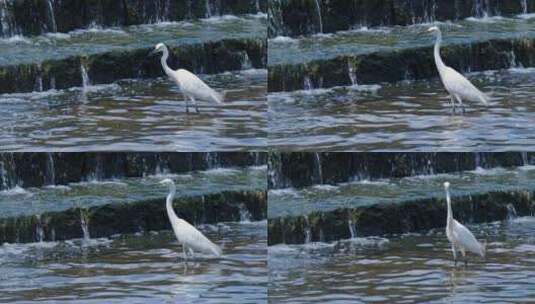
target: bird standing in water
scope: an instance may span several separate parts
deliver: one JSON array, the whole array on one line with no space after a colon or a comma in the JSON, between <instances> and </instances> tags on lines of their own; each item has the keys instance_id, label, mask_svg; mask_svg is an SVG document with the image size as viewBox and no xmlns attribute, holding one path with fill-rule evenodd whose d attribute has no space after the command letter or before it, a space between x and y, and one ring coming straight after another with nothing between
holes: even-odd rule
<instances>
[{"instance_id":1,"label":"bird standing in water","mask_svg":"<svg viewBox=\"0 0 535 304\"><path fill-rule=\"evenodd\" d=\"M488 105L488 97L477 88L461 74L452 68L445 65L440 54L440 47L442 40L442 34L439 28L434 26L427 30L427 32L436 34L436 42L434 48L434 60L442 82L446 90L449 92L453 109L455 111L455 102L457 101L464 111L463 100L474 101L478 101L485 105Z\"/></svg>"},{"instance_id":2,"label":"bird standing in water","mask_svg":"<svg viewBox=\"0 0 535 304\"><path fill-rule=\"evenodd\" d=\"M447 212L446 235L450 243L455 264L457 264L457 252L461 252L466 266L467 264L466 252L468 251L479 255L483 258L485 258L486 250L486 246L479 243L471 232L463 225L453 218L450 195L449 191L450 183L445 181L444 186L446 194L447 206Z\"/></svg>"},{"instance_id":3,"label":"bird standing in water","mask_svg":"<svg viewBox=\"0 0 535 304\"><path fill-rule=\"evenodd\" d=\"M198 230L190 224L177 216L173 209L172 203L176 192L176 187L174 182L170 179L163 179L160 183L169 187L169 193L166 199L166 206L167 214L173 230L178 241L182 245L184 257L187 260L187 251L193 255L195 251L214 255L218 257L221 256L222 252L221 248L212 242Z\"/></svg>"},{"instance_id":4,"label":"bird standing in water","mask_svg":"<svg viewBox=\"0 0 535 304\"><path fill-rule=\"evenodd\" d=\"M179 88L183 94L186 102L186 112L189 113L188 99L192 102L198 114L199 111L196 103L196 99L200 100L212 102L219 104L223 102L223 96L211 88L194 74L184 69L173 70L168 66L167 61L169 55L169 51L165 44L159 42L151 54L162 53L161 64L165 73Z\"/></svg>"}]
</instances>

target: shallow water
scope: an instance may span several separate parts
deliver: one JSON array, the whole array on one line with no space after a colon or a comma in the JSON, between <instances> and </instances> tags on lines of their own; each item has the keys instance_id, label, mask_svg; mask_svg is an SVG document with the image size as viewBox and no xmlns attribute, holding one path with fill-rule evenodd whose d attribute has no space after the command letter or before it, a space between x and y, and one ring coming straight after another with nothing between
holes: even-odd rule
<instances>
[{"instance_id":1,"label":"shallow water","mask_svg":"<svg viewBox=\"0 0 535 304\"><path fill-rule=\"evenodd\" d=\"M457 22L437 22L426 24L419 24L408 26L379 27L375 28L358 27L353 30L336 32L331 34L319 34L307 37L296 38L278 37L269 40L268 57L269 65L305 63L314 60L323 60L332 58L342 55L357 55L380 51L391 51L415 47L432 46L436 39L431 35L423 33L430 27L435 25L440 27L443 32L443 45L474 43L491 39L527 37L531 38L535 37L535 15L531 15L532 18L505 18L501 17L479 18L471 18Z\"/></svg>"},{"instance_id":2,"label":"shallow water","mask_svg":"<svg viewBox=\"0 0 535 304\"><path fill-rule=\"evenodd\" d=\"M483 91L492 97L488 107L472 102L466 102L464 115L460 109L452 113L450 100L439 79L416 81L408 81L390 84L342 87L291 92L271 93L268 98L269 108L269 145L282 150L301 150L340 151L354 150L363 151L462 151L470 150L477 151L534 150L535 137L531 127L535 119L535 109L532 101L535 97L535 90L532 85L535 80L535 69L512 68L508 70L469 74L468 78Z\"/></svg>"},{"instance_id":3,"label":"shallow water","mask_svg":"<svg viewBox=\"0 0 535 304\"><path fill-rule=\"evenodd\" d=\"M504 192L511 191L535 191L535 166L523 166L516 168L500 168L486 169L478 168L477 170L458 173L430 175L422 175L400 178L373 180L357 180L350 182L333 185L316 185L301 189L290 188L269 190L268 218L305 215L317 211L328 211L343 208L352 208L384 203L389 204L433 198L445 198L443 183L448 180L451 185L450 189L453 201L458 196L466 196L486 193L496 191Z\"/></svg>"},{"instance_id":4,"label":"shallow water","mask_svg":"<svg viewBox=\"0 0 535 304\"><path fill-rule=\"evenodd\" d=\"M226 223L202 226L201 231L217 244L223 247L223 257L217 258L197 254L194 260L190 260L187 265L183 263L182 249L171 232L149 233L142 235L125 235L114 238L84 241L78 240L64 242L24 244L5 244L0 247L0 301L14 303L36 301L44 303L103 303L159 303L163 302L182 303L222 303L263 302L267 301L267 239L266 221L249 223Z\"/></svg>"},{"instance_id":5,"label":"shallow water","mask_svg":"<svg viewBox=\"0 0 535 304\"><path fill-rule=\"evenodd\" d=\"M413 303L417 302L436 303L455 303L508 302L525 303L531 301L535 296L535 237L535 217L523 217L510 222L502 222L472 226L468 226L479 240L486 239L488 243L487 258L485 262L471 254L467 268L460 264L454 268L449 244L442 229L423 234L414 234L388 237L388 239L358 238L330 244L316 243L301 245L282 245L270 246L268 259L270 278L269 288L270 300L274 302L309 303L338 303L342 302L361 303Z\"/></svg>"},{"instance_id":6,"label":"shallow water","mask_svg":"<svg viewBox=\"0 0 535 304\"><path fill-rule=\"evenodd\" d=\"M163 173L156 175L151 175L141 178L126 178L107 180L91 180L84 182L38 188L25 188L17 187L8 190L0 191L0 217L8 217L22 215L40 214L44 212L60 211L75 207L89 208L87 207L116 203L128 203L159 198L163 201L168 192L168 187L158 183L165 178L170 178L174 180L177 188L177 196L190 196L205 195L227 191L262 191L266 189L266 166L258 167L234 168L222 168L204 171L191 172L186 174L169 174Z\"/></svg>"},{"instance_id":7,"label":"shallow water","mask_svg":"<svg viewBox=\"0 0 535 304\"><path fill-rule=\"evenodd\" d=\"M226 92L226 101L220 105L198 101L199 113L193 113L194 109L190 106L190 114L186 113L183 97L178 88L166 78L147 80L122 80L110 85L101 85L64 90L28 93L0 94L0 150L9 151L29 150L48 151L94 151L98 150L175 151L255 150L265 146L265 140L267 132L266 109L266 91L267 81L266 70L245 70L237 72L226 73L201 77L216 90Z\"/></svg>"}]
</instances>

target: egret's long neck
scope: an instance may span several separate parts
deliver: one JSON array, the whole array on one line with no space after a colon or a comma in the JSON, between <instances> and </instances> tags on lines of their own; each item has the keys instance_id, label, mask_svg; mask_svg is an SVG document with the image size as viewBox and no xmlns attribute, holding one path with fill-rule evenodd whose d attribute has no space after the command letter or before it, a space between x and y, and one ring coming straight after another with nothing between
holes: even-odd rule
<instances>
[{"instance_id":1,"label":"egret's long neck","mask_svg":"<svg viewBox=\"0 0 535 304\"><path fill-rule=\"evenodd\" d=\"M175 213L172 204L173 206L173 201L176 191L176 186L173 184L171 184L169 189L170 191L166 199L166 207L168 214L169 217L177 217Z\"/></svg>"},{"instance_id":2,"label":"egret's long neck","mask_svg":"<svg viewBox=\"0 0 535 304\"><path fill-rule=\"evenodd\" d=\"M170 76L172 71L168 65L167 62L169 56L169 52L167 48L166 47L163 49L163 53L161 59L161 64L165 72L168 76Z\"/></svg>"},{"instance_id":3,"label":"egret's long neck","mask_svg":"<svg viewBox=\"0 0 535 304\"><path fill-rule=\"evenodd\" d=\"M441 72L442 74L442 70L446 67L443 61L442 60L440 53L440 48L442 40L442 35L440 31L437 34L436 40L434 48L434 57L437 68L440 74Z\"/></svg>"},{"instance_id":4,"label":"egret's long neck","mask_svg":"<svg viewBox=\"0 0 535 304\"><path fill-rule=\"evenodd\" d=\"M451 205L451 201L450 196L449 189L446 189L446 193L447 207L447 223L449 224L453 219L452 209Z\"/></svg>"}]
</instances>

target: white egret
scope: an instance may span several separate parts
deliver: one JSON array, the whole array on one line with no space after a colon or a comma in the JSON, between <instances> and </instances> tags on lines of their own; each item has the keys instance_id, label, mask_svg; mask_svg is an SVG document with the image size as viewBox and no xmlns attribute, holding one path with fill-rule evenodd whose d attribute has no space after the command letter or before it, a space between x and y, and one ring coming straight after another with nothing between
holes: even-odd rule
<instances>
[{"instance_id":1,"label":"white egret","mask_svg":"<svg viewBox=\"0 0 535 304\"><path fill-rule=\"evenodd\" d=\"M446 194L447 206L447 217L446 234L448 239L451 244L452 252L455 264L457 264L457 252L461 252L465 261L465 265L467 264L466 253L468 251L479 255L483 258L485 258L486 251L486 247L478 242L472 233L463 225L453 218L449 189L450 183L445 181L444 186Z\"/></svg>"},{"instance_id":2,"label":"white egret","mask_svg":"<svg viewBox=\"0 0 535 304\"><path fill-rule=\"evenodd\" d=\"M165 179L160 182L160 184L169 185L169 193L166 199L166 207L168 216L173 230L178 241L182 246L185 260L187 256L186 250L192 254L196 251L208 254L212 254L219 257L222 253L220 247L215 244L194 227L184 220L180 218L178 218L173 209L172 203L176 192L176 187L174 182L169 179Z\"/></svg>"},{"instance_id":3,"label":"white egret","mask_svg":"<svg viewBox=\"0 0 535 304\"><path fill-rule=\"evenodd\" d=\"M453 109L455 109L455 101L457 101L464 110L463 100L474 101L479 101L485 105L488 105L488 97L478 89L468 80L461 74L452 68L445 65L440 54L440 48L442 40L442 34L439 28L434 26L427 30L427 32L431 32L436 34L436 42L434 48L434 59L442 82L446 90L449 92Z\"/></svg>"},{"instance_id":4,"label":"white egret","mask_svg":"<svg viewBox=\"0 0 535 304\"><path fill-rule=\"evenodd\" d=\"M183 94L186 102L186 112L189 112L188 107L188 98L193 104L197 112L199 112L196 102L197 99L217 103L222 103L223 99L223 95L217 92L211 88L204 82L194 74L184 69L173 70L168 66L167 61L169 55L169 51L165 44L160 43L155 46L155 48L151 53L162 53L161 62L164 71L171 80L175 82Z\"/></svg>"}]
</instances>

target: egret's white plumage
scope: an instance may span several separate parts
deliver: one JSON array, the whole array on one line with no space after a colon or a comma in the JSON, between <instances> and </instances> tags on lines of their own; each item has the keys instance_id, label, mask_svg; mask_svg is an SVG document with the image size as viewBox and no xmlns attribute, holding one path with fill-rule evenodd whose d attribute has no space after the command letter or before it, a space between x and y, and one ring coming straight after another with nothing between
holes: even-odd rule
<instances>
[{"instance_id":1,"label":"egret's white plumage","mask_svg":"<svg viewBox=\"0 0 535 304\"><path fill-rule=\"evenodd\" d=\"M455 265L457 262L457 252L461 252L465 260L465 264L467 263L466 256L466 252L471 252L479 255L483 258L485 258L486 250L485 246L479 243L471 232L463 225L453 218L449 189L450 183L445 181L444 186L446 194L447 206L447 216L446 235L451 244Z\"/></svg>"},{"instance_id":2,"label":"egret's white plumage","mask_svg":"<svg viewBox=\"0 0 535 304\"><path fill-rule=\"evenodd\" d=\"M184 69L173 70L168 66L167 61L169 55L169 51L165 44L160 43L155 46L154 52L162 52L161 63L164 71L169 78L176 83L186 99L186 110L188 110L188 99L192 102L198 111L196 104L196 99L218 103L222 103L223 99L222 95L211 88L194 74Z\"/></svg>"},{"instance_id":3,"label":"egret's white plumage","mask_svg":"<svg viewBox=\"0 0 535 304\"><path fill-rule=\"evenodd\" d=\"M432 32L436 33L436 42L434 48L434 59L442 82L445 88L449 92L453 108L456 100L463 107L463 100L474 101L478 101L488 106L488 97L477 88L461 74L452 68L445 65L440 54L440 47L442 40L442 33L438 27L435 26L428 29L428 32Z\"/></svg>"},{"instance_id":4,"label":"egret's white plumage","mask_svg":"<svg viewBox=\"0 0 535 304\"><path fill-rule=\"evenodd\" d=\"M195 251L207 254L212 254L216 256L221 256L222 252L219 246L210 241L210 240L194 227L183 219L177 217L177 216L173 209L172 204L174 196L176 192L176 187L173 181L169 179L165 179L159 183L169 186L169 193L166 199L166 207L169 220L178 242L182 244L185 258L186 258L186 250L191 253Z\"/></svg>"}]
</instances>

